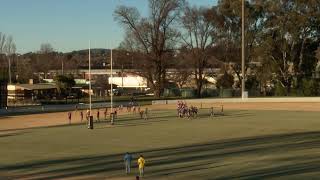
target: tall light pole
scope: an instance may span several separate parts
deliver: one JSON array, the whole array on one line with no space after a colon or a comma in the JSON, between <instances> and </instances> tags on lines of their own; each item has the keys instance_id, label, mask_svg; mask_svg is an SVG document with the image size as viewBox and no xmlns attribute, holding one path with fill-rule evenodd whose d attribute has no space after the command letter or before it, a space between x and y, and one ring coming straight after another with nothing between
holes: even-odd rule
<instances>
[{"instance_id":1,"label":"tall light pole","mask_svg":"<svg viewBox=\"0 0 320 180\"><path fill-rule=\"evenodd\" d=\"M89 75L88 79L89 77L89 110L88 129L93 129L93 123L92 108L91 90L91 44L89 40L89 50L88 48L89 53L88 51L89 57L88 56L89 60L89 65L88 70L89 68L89 74L87 75Z\"/></svg>"},{"instance_id":2,"label":"tall light pole","mask_svg":"<svg viewBox=\"0 0 320 180\"><path fill-rule=\"evenodd\" d=\"M114 119L113 104L113 61L112 50L111 48L110 56L110 60L111 68L110 66L111 72L111 97L110 95L111 99L110 97L111 103L110 101L111 110L111 114L112 112L111 117L111 122L112 126L114 123Z\"/></svg>"},{"instance_id":3,"label":"tall light pole","mask_svg":"<svg viewBox=\"0 0 320 180\"><path fill-rule=\"evenodd\" d=\"M91 45L89 40L89 107L90 113L89 111L89 116L91 116L92 112L91 114L92 106L91 91L92 86L91 88L91 47L90 47Z\"/></svg>"},{"instance_id":4,"label":"tall light pole","mask_svg":"<svg viewBox=\"0 0 320 180\"><path fill-rule=\"evenodd\" d=\"M242 31L242 76L241 89L242 99L246 98L245 97L244 95L245 87L245 19L244 21L245 17L245 0L242 0L242 28L241 27Z\"/></svg>"}]
</instances>

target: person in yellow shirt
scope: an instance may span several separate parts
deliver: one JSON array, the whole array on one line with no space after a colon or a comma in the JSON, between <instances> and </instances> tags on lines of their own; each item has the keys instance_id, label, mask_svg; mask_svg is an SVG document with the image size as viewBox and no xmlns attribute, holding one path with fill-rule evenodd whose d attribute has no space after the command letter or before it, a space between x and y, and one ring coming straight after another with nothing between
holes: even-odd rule
<instances>
[{"instance_id":1,"label":"person in yellow shirt","mask_svg":"<svg viewBox=\"0 0 320 180\"><path fill-rule=\"evenodd\" d=\"M145 160L144 158L141 154L138 160L139 172L141 177L143 177L144 174Z\"/></svg>"}]
</instances>

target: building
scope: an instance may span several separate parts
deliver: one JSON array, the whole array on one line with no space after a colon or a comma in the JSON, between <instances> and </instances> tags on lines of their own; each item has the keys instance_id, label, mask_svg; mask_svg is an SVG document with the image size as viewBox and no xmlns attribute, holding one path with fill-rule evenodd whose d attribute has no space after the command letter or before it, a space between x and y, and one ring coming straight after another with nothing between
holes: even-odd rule
<instances>
[{"instance_id":1,"label":"building","mask_svg":"<svg viewBox=\"0 0 320 180\"><path fill-rule=\"evenodd\" d=\"M50 98L57 93L57 89L55 85L53 84L8 84L7 88L8 92L8 100L32 100L41 99Z\"/></svg>"}]
</instances>

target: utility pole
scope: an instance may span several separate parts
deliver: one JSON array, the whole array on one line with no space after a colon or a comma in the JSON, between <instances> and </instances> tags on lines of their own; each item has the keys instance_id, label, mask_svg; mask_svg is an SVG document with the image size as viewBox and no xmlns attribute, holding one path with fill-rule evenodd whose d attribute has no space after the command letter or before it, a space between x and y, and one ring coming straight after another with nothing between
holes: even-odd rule
<instances>
[{"instance_id":1,"label":"utility pole","mask_svg":"<svg viewBox=\"0 0 320 180\"><path fill-rule=\"evenodd\" d=\"M242 0L242 76L241 89L242 99L246 98L245 97L244 95L245 87L245 0Z\"/></svg>"}]
</instances>

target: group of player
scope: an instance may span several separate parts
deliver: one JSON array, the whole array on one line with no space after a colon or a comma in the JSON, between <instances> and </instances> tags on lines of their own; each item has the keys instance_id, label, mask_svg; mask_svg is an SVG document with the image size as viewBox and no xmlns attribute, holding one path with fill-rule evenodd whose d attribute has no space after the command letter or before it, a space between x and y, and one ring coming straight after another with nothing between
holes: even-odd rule
<instances>
[{"instance_id":1,"label":"group of player","mask_svg":"<svg viewBox=\"0 0 320 180\"><path fill-rule=\"evenodd\" d=\"M185 117L189 118L192 117L196 117L198 112L198 108L194 106L191 105L190 108L188 106L186 102L184 101L178 101L177 103L177 107L178 117L182 118Z\"/></svg>"},{"instance_id":2,"label":"group of player","mask_svg":"<svg viewBox=\"0 0 320 180\"><path fill-rule=\"evenodd\" d=\"M148 111L147 108L144 110L141 109L140 105L136 104L138 103L130 102L126 107L127 112L130 113L130 112L135 113L133 114L139 113L141 119L147 119L147 115ZM101 120L101 116L100 115L101 109L98 108L94 114L88 109L87 109L84 114L84 111L80 110L80 121L82 122L84 119L85 117L86 121L89 121L90 116L93 116L96 121L98 122ZM110 117L113 112L114 118L116 118L118 113L119 112L123 111L124 107L123 105L119 105L119 106L113 108L112 112L110 113ZM105 120L107 120L108 110L109 108L105 107L103 111L104 119ZM68 116L69 124L71 124L72 114L71 112L68 112ZM78 108L79 107L75 106L75 112L78 112Z\"/></svg>"}]
</instances>

